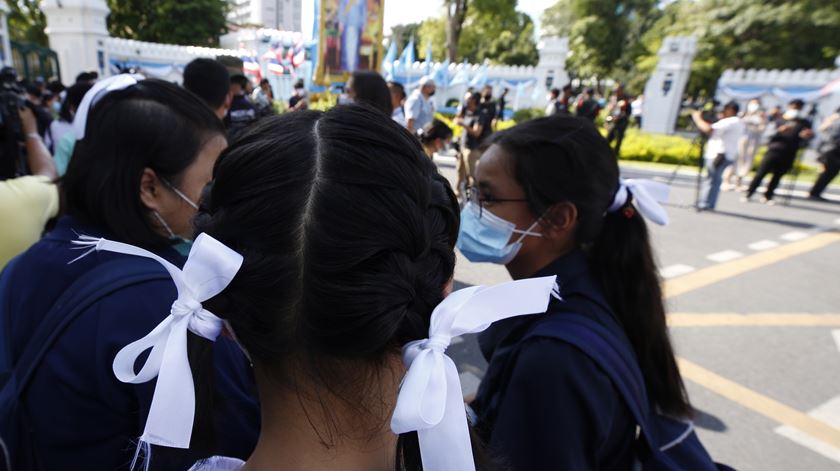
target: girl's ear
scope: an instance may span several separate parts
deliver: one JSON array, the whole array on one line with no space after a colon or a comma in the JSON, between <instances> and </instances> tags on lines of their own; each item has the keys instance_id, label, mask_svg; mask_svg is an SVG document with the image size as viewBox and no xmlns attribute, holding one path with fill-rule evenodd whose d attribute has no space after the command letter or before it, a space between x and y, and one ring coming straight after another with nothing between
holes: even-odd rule
<instances>
[{"instance_id":1,"label":"girl's ear","mask_svg":"<svg viewBox=\"0 0 840 471\"><path fill-rule=\"evenodd\" d=\"M549 208L541 218L540 223L543 229L543 236L549 239L556 240L569 238L569 234L573 232L577 224L578 212L576 206L570 202L558 202Z\"/></svg>"}]
</instances>

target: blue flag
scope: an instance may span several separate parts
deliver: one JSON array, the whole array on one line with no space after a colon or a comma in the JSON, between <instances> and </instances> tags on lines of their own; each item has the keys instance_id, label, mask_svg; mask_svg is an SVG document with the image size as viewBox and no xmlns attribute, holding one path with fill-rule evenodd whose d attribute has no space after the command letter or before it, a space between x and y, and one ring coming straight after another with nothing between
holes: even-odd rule
<instances>
[{"instance_id":1,"label":"blue flag","mask_svg":"<svg viewBox=\"0 0 840 471\"><path fill-rule=\"evenodd\" d=\"M409 42L405 48L402 52L399 58L400 61L407 70L416 60L414 51L415 47L414 37L412 36Z\"/></svg>"},{"instance_id":2,"label":"blue flag","mask_svg":"<svg viewBox=\"0 0 840 471\"><path fill-rule=\"evenodd\" d=\"M448 71L450 63L447 58L440 66L436 72L434 76L434 80L437 85L444 88L448 88L449 75Z\"/></svg>"},{"instance_id":3,"label":"blue flag","mask_svg":"<svg viewBox=\"0 0 840 471\"><path fill-rule=\"evenodd\" d=\"M433 59L432 48L432 43L431 39L428 39L427 44L427 48L425 60L425 75L430 75L432 68Z\"/></svg>"},{"instance_id":4,"label":"blue flag","mask_svg":"<svg viewBox=\"0 0 840 471\"><path fill-rule=\"evenodd\" d=\"M393 80L393 70L394 62L397 58L397 47L396 42L392 40L388 50L382 64L382 68L383 74L388 81Z\"/></svg>"}]
</instances>

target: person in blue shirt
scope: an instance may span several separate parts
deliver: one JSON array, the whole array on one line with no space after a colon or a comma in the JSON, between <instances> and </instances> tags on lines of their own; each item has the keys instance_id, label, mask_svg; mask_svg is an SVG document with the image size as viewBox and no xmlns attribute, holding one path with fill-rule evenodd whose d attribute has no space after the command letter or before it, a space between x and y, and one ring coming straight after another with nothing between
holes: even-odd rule
<instances>
[{"instance_id":1,"label":"person in blue shirt","mask_svg":"<svg viewBox=\"0 0 840 471\"><path fill-rule=\"evenodd\" d=\"M663 413L678 417L689 416L691 409L668 336L660 286L645 223L633 203L632 191L619 182L619 170L609 145L590 121L581 118L556 117L533 120L492 136L476 172L476 186L470 189L468 202L462 213L458 249L472 261L504 264L513 279L557 275L558 291L546 314L520 317L495 323L478 338L482 352L490 364L472 406L477 416L477 430L488 442L491 451L506 459L512 470L631 470L635 459L636 421L607 373L579 348L556 338L528 335L542 323L569 310L588 316L630 343L636 355L652 406Z\"/></svg>"},{"instance_id":2,"label":"person in blue shirt","mask_svg":"<svg viewBox=\"0 0 840 471\"><path fill-rule=\"evenodd\" d=\"M227 144L222 123L198 97L175 85L150 78L114 91L97 93L63 182L65 214L45 237L12 262L2 274L4 321L1 343L10 347L12 359L18 358L40 323L66 289L86 289L73 282L108 262L126 267L147 265L163 272L162 279L138 283L101 297L74 319L52 344L21 398L22 413L31 432L32 447L40 469L116 470L129 467L151 403L154 384L122 384L111 370L115 355L121 348L143 335L167 316L177 293L174 286L156 262L123 255L94 253L68 264L81 253L71 249L80 235L109 238L143 247L176 265L181 266L193 232L191 221L203 188L211 177L213 165ZM198 399L213 403L213 415L198 419L195 426L215 425L214 432L195 437L189 450L152 449L152 469L186 469L198 458L220 453L246 458L255 446L259 424L258 406L247 360L233 341L220 337L210 355L200 357L218 391L214 396Z\"/></svg>"}]
</instances>

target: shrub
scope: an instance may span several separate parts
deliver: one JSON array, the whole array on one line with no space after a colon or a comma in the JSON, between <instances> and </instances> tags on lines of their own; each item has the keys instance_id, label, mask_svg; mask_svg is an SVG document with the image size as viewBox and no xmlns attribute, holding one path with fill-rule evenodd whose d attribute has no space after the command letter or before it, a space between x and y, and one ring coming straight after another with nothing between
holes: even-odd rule
<instances>
[{"instance_id":1,"label":"shrub","mask_svg":"<svg viewBox=\"0 0 840 471\"><path fill-rule=\"evenodd\" d=\"M537 118L545 116L545 110L538 108L524 108L514 112L512 120L517 123L521 123Z\"/></svg>"}]
</instances>

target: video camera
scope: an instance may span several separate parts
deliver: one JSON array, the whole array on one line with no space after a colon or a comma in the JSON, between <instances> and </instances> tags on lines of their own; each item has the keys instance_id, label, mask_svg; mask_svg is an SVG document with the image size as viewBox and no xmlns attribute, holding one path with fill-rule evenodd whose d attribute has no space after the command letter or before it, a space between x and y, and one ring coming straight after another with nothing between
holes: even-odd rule
<instances>
[{"instance_id":1,"label":"video camera","mask_svg":"<svg viewBox=\"0 0 840 471\"><path fill-rule=\"evenodd\" d=\"M21 120L20 121L19 109L29 106L23 97L23 93L17 84L17 73L13 67L3 67L0 71L0 179L12 178L18 173L22 159L21 143L24 139Z\"/></svg>"}]
</instances>

